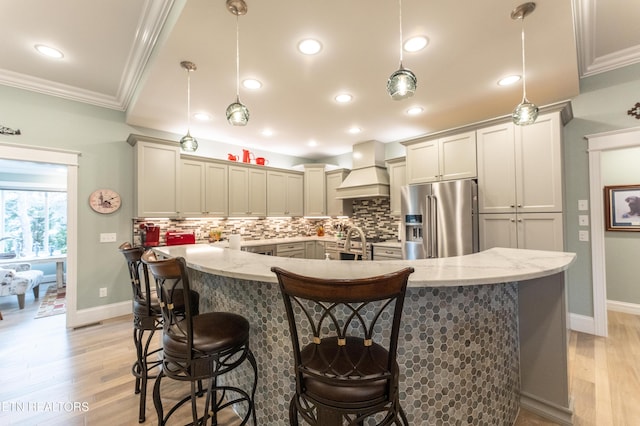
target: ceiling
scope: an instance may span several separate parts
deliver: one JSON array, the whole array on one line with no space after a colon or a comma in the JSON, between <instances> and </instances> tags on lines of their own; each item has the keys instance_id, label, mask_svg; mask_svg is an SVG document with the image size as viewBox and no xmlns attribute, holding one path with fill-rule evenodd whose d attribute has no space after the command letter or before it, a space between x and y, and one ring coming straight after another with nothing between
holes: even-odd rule
<instances>
[{"instance_id":1,"label":"ceiling","mask_svg":"<svg viewBox=\"0 0 640 426\"><path fill-rule=\"evenodd\" d=\"M403 65L418 76L418 88L415 97L395 102L386 93L386 79L400 65L398 1L342 0L247 0L248 14L239 18L240 79L255 78L263 83L261 90L240 89L240 100L251 110L249 125L235 128L226 122L225 109L236 97L236 18L225 8L225 0L113 0L97 2L78 0L24 0L2 3L3 22L0 39L0 84L30 90L123 111L129 125L174 133L177 141L187 130L187 72L179 66L184 59L194 62L198 69L191 74L191 113L206 112L212 116L209 122L190 121L191 134L203 144L221 142L312 159L318 159L350 152L352 144L373 139L383 142L399 141L508 114L522 100L521 82L507 88L496 85L501 76L521 73L520 23L509 16L520 0L468 0L446 1L405 0L402 5L404 39L416 35L427 35L430 44L418 53L404 53ZM640 3L626 0L536 0L536 11L525 19L528 99L542 107L577 96L580 78L640 61ZM296 44L305 37L315 37L324 44L320 54L306 57L296 51ZM32 47L39 42L63 50L64 59L53 60L42 57ZM353 95L353 102L338 105L333 97L344 92ZM421 115L409 116L405 111L415 105L425 109ZM363 130L358 135L347 132L353 125ZM268 138L261 133L267 128L274 132ZM15 123L0 122L0 126L17 127Z\"/></svg>"}]
</instances>

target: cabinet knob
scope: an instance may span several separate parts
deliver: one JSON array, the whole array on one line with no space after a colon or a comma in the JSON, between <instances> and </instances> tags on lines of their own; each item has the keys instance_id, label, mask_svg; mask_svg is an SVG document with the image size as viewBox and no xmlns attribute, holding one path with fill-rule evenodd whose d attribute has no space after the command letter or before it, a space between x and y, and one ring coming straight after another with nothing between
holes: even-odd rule
<instances>
[{"instance_id":1,"label":"cabinet knob","mask_svg":"<svg viewBox=\"0 0 640 426\"><path fill-rule=\"evenodd\" d=\"M512 223L515 222L515 219L511 218L510 220Z\"/></svg>"},{"instance_id":2,"label":"cabinet knob","mask_svg":"<svg viewBox=\"0 0 640 426\"><path fill-rule=\"evenodd\" d=\"M520 204L518 204L517 207L520 208L523 206Z\"/></svg>"},{"instance_id":3,"label":"cabinet knob","mask_svg":"<svg viewBox=\"0 0 640 426\"><path fill-rule=\"evenodd\" d=\"M514 208L515 206L516 205L512 204L511 203L510 208Z\"/></svg>"}]
</instances>

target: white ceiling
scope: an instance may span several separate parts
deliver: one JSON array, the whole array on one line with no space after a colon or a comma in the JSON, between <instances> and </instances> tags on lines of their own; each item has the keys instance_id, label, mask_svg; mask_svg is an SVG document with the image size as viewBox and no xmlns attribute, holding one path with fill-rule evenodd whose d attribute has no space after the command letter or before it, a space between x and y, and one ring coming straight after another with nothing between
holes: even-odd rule
<instances>
[{"instance_id":1,"label":"white ceiling","mask_svg":"<svg viewBox=\"0 0 640 426\"><path fill-rule=\"evenodd\" d=\"M413 98L394 102L385 92L387 77L399 67L398 1L392 0L247 0L248 14L240 17L240 78L258 78L264 86L255 92L240 88L240 100L250 109L251 117L247 127L234 127L225 122L225 108L235 100L235 17L226 10L225 0L102 0L24 0L2 3L3 24L0 30L0 84L27 89L127 112L127 124L175 133L177 141L187 130L186 72L178 65L184 60L195 62L198 68L191 76L191 112L208 112L213 119L205 124L191 119L191 132L202 144L218 142L315 159L349 152L354 143L373 139L385 142L398 141L510 113L521 100L521 84L500 88L496 83L500 77L521 72L520 22L510 19L510 12L522 2L518 0L467 1L405 0L402 5L404 38L420 34L428 36L430 43L421 53L404 53L404 65L418 76L418 91ZM640 3L626 0L536 0L536 11L525 19L528 99L542 107L577 96L580 78L640 61ZM304 57L295 50L298 40L312 36L322 41L324 50L312 57ZM62 60L46 60L33 49L38 42L59 48L66 54ZM351 104L337 104L332 97L344 91L355 96ZM426 112L413 118L404 113L410 106L422 106ZM355 136L346 131L354 125L363 130ZM260 134L266 127L274 132L270 138ZM0 126L12 127L12 123L0 122Z\"/></svg>"}]
</instances>

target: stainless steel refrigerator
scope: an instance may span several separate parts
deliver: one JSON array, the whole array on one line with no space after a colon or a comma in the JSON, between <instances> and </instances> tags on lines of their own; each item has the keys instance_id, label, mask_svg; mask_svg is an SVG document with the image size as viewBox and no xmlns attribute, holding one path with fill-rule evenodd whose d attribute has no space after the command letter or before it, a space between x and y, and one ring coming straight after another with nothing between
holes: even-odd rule
<instances>
[{"instance_id":1,"label":"stainless steel refrigerator","mask_svg":"<svg viewBox=\"0 0 640 426\"><path fill-rule=\"evenodd\" d=\"M472 180L455 180L434 183L402 186L401 191L401 217L400 238L402 242L404 259L418 259L457 256L477 252L479 247L478 236L477 183Z\"/></svg>"}]
</instances>

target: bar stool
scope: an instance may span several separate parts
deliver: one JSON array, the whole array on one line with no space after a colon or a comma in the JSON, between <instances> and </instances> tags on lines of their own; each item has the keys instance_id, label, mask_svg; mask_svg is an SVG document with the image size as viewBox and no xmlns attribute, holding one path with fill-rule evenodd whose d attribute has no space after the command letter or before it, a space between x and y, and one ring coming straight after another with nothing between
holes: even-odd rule
<instances>
[{"instance_id":1,"label":"bar stool","mask_svg":"<svg viewBox=\"0 0 640 426\"><path fill-rule=\"evenodd\" d=\"M224 312L215 312L195 314L187 304L184 313L176 312L174 296L177 288L181 288L186 292L190 291L190 284L186 269L186 263L183 257L159 260L151 250L142 255L142 261L147 265L155 278L163 319L163 340L162 370L158 375L155 382L153 393L154 404L158 415L159 425L165 425L173 413L187 401L191 401L191 409L194 425L207 425L210 417L213 425L217 425L217 414L221 409L232 406L240 411L246 406L240 425L246 425L251 418L255 426L256 418L254 399L257 386L257 363L249 347L249 322L239 314ZM165 376L175 380L191 382L191 393L171 407L165 417L160 393L161 379ZM236 386L218 384L219 377L241 366L246 359L250 362L253 378L250 393ZM196 399L199 392L195 385L206 379L209 380L204 407L204 414L198 418Z\"/></svg>"},{"instance_id":2,"label":"bar stool","mask_svg":"<svg viewBox=\"0 0 640 426\"><path fill-rule=\"evenodd\" d=\"M287 315L293 348L296 386L296 392L290 401L289 416L291 425L298 425L298 416L311 425L325 426L334 425L361 425L369 418L373 418L377 425L410 425L399 402L399 368L396 361L399 330L408 277L415 270L407 268L389 274L359 279L325 279L302 276L273 266L272 270L277 276Z\"/></svg>"},{"instance_id":3,"label":"bar stool","mask_svg":"<svg viewBox=\"0 0 640 426\"><path fill-rule=\"evenodd\" d=\"M120 251L125 257L129 271L133 296L133 338L137 356L132 368L132 373L136 379L134 394L140 394L139 411L139 423L145 422L147 381L156 377L155 375L150 375L150 371L159 366L161 362L158 354L162 348L151 349L154 334L158 330L162 330L163 321L155 286L151 286L147 265L140 260L145 250L143 247L133 247L128 241L119 246ZM191 304L197 313L199 301L199 293L191 292ZM181 291L179 296L178 310L184 311L184 298Z\"/></svg>"}]
</instances>

